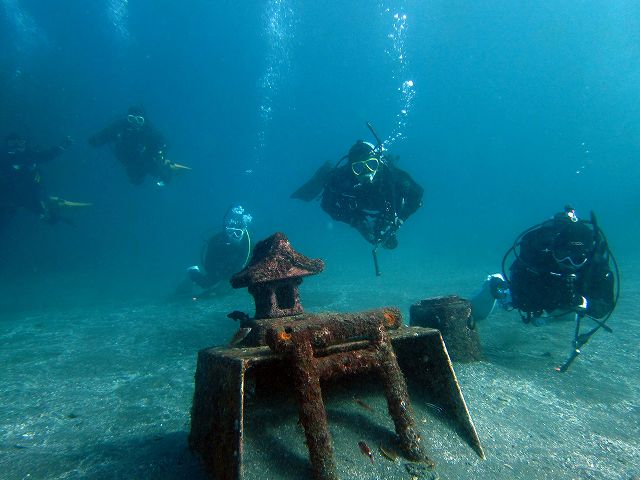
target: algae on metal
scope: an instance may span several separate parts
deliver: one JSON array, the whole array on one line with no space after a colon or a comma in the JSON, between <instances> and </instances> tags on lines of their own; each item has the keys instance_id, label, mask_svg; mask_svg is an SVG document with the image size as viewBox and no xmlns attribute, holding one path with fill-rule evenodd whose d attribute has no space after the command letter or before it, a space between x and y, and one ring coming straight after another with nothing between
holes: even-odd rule
<instances>
[{"instance_id":1,"label":"algae on metal","mask_svg":"<svg viewBox=\"0 0 640 480\"><path fill-rule=\"evenodd\" d=\"M399 310L391 306L366 312L349 313L304 314L297 290L303 277L323 270L323 261L308 259L294 251L283 234L279 233L259 243L247 268L232 278L234 287L248 287L256 302L256 311L264 316L244 320L240 328L254 328L256 333L236 348L210 348L199 351L189 439L190 448L201 456L206 468L219 480L243 479L244 429L247 378L251 378L260 384L285 386L297 398L300 420L304 427L315 479L333 480L338 479L320 384L341 377L375 371L384 388L389 412L394 421L396 433L405 457L430 463L423 450L411 407L405 375L426 389L451 416L459 432L483 459L484 454L440 333L435 329L403 326Z\"/></svg>"}]
</instances>

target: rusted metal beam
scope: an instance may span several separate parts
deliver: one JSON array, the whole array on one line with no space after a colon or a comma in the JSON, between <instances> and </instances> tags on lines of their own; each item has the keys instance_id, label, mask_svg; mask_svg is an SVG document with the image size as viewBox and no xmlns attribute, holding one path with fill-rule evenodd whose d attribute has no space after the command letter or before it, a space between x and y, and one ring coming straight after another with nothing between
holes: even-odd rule
<instances>
[{"instance_id":1,"label":"rusted metal beam","mask_svg":"<svg viewBox=\"0 0 640 480\"><path fill-rule=\"evenodd\" d=\"M432 463L428 458L423 450L420 437L415 420L405 380L397 361L396 355L384 329L381 325L376 339L377 353L380 364L380 372L390 415L394 421L395 429L401 447L409 459L417 461L426 461Z\"/></svg>"},{"instance_id":2,"label":"rusted metal beam","mask_svg":"<svg viewBox=\"0 0 640 480\"><path fill-rule=\"evenodd\" d=\"M190 448L202 457L205 467L218 480L243 480L245 385L248 374L257 385L272 386L284 380L293 384L298 403L300 420L304 428L315 480L337 480L338 476L322 397L321 382L365 372L374 372L382 383L395 430L405 454L409 459L427 461L414 418L404 373L412 379L452 416L459 431L483 459L484 453L458 383L440 332L431 328L403 327L400 311L394 307L354 313L304 314L297 290L304 276L319 273L324 267L322 260L311 260L293 250L285 235L278 233L257 244L252 259L245 269L231 278L234 288L247 287L255 299L256 313L254 320L238 311L229 315L241 320L240 329L252 330L235 348L212 348L199 351L189 439ZM454 312L447 319L458 321Z\"/></svg>"},{"instance_id":3,"label":"rusted metal beam","mask_svg":"<svg viewBox=\"0 0 640 480\"><path fill-rule=\"evenodd\" d=\"M314 478L318 480L336 480L337 476L330 434L320 386L320 378L327 380L365 370L372 370L376 372L383 385L388 405L388 410L393 420L400 445L407 457L413 460L428 460L422 448L405 380L386 332L388 328L396 329L402 324L399 309L388 307L372 311L346 315L328 315L308 316L305 320L272 327L266 334L267 343L275 352L290 357L301 422L304 427ZM364 347L355 351L327 354L317 357L316 349L323 349L359 337L365 337L367 341Z\"/></svg>"},{"instance_id":4,"label":"rusted metal beam","mask_svg":"<svg viewBox=\"0 0 640 480\"><path fill-rule=\"evenodd\" d=\"M216 480L242 480L242 475L245 402L238 399L245 397L245 379L250 376L269 384L291 378L291 365L286 355L275 354L268 346L247 348L230 348L220 347L204 349L199 352L189 442L191 449L200 455L207 470L213 473ZM398 362L412 389L413 400L424 398L439 405L451 419L455 431L484 459L485 455L439 330L417 327L404 327L387 333L395 351ZM368 351L369 341L363 339L319 349L316 353L318 360L332 354ZM327 378L322 369L322 363L318 362L316 367L322 380ZM291 385L285 380L284 385Z\"/></svg>"},{"instance_id":5,"label":"rusted metal beam","mask_svg":"<svg viewBox=\"0 0 640 480\"><path fill-rule=\"evenodd\" d=\"M333 452L332 442L328 426L327 416L322 397L322 392L320 384L320 378L316 370L311 343L307 341L294 342L289 354L291 359L291 366L298 405L300 421L304 429L314 480L338 480L337 472Z\"/></svg>"},{"instance_id":6,"label":"rusted metal beam","mask_svg":"<svg viewBox=\"0 0 640 480\"><path fill-rule=\"evenodd\" d=\"M381 323L386 329L398 329L402 323L402 318L399 310L395 307L385 307L378 309L362 312L340 314L336 313L307 314L292 318L290 322L275 322L265 335L266 342L276 353L286 353L291 349L293 344L292 339L296 336L303 335L308 338L314 349L324 348L361 337L369 338L375 335L378 327Z\"/></svg>"}]
</instances>

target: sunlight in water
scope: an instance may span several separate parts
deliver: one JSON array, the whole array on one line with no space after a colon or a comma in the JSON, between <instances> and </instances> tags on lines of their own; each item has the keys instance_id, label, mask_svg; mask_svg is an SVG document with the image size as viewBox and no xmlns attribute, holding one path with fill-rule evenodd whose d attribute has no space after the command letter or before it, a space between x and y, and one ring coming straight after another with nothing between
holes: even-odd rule
<instances>
[{"instance_id":1,"label":"sunlight in water","mask_svg":"<svg viewBox=\"0 0 640 480\"><path fill-rule=\"evenodd\" d=\"M30 51L36 48L39 44L44 45L48 43L44 35L33 19L20 5L18 0L2 0L1 5L4 10L7 19L14 29L16 36L14 44L17 50L21 52Z\"/></svg>"},{"instance_id":2,"label":"sunlight in water","mask_svg":"<svg viewBox=\"0 0 640 480\"><path fill-rule=\"evenodd\" d=\"M130 36L128 25L128 0L108 0L108 16L111 23L122 40L129 40Z\"/></svg>"},{"instance_id":3,"label":"sunlight in water","mask_svg":"<svg viewBox=\"0 0 640 480\"><path fill-rule=\"evenodd\" d=\"M393 79L398 82L399 102L400 107L395 117L395 123L392 131L388 138L383 142L385 148L389 148L395 141L404 137L404 132L406 128L408 116L412 108L415 94L414 83L410 78L407 55L406 54L406 38L408 27L408 17L401 7L395 11L387 7L383 4L380 4L380 8L384 17L388 17L391 23L391 30L387 37L389 41L389 45L384 52L391 58L393 65Z\"/></svg>"},{"instance_id":4,"label":"sunlight in water","mask_svg":"<svg viewBox=\"0 0 640 480\"><path fill-rule=\"evenodd\" d=\"M268 0L264 17L266 42L267 46L265 71L260 80L261 100L259 111L260 125L258 129L255 164L260 163L266 146L268 129L272 119L274 100L278 93L283 77L289 69L290 61L290 46L293 35L294 18L293 11L286 0Z\"/></svg>"}]
</instances>

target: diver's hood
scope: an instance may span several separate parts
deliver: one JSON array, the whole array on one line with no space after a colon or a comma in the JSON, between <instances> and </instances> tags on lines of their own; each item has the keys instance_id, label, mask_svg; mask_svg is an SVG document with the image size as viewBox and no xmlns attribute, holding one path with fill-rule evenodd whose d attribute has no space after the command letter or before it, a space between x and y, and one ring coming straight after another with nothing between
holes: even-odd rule
<instances>
[{"instance_id":1,"label":"diver's hood","mask_svg":"<svg viewBox=\"0 0 640 480\"><path fill-rule=\"evenodd\" d=\"M369 142L358 140L350 149L348 153L348 159L350 163L365 159L373 155L375 150L375 146Z\"/></svg>"},{"instance_id":2,"label":"diver's hood","mask_svg":"<svg viewBox=\"0 0 640 480\"><path fill-rule=\"evenodd\" d=\"M554 258L559 264L572 269L579 268L585 264L594 251L596 246L595 238L593 230L583 223L567 223L554 236L552 247L552 253Z\"/></svg>"}]
</instances>

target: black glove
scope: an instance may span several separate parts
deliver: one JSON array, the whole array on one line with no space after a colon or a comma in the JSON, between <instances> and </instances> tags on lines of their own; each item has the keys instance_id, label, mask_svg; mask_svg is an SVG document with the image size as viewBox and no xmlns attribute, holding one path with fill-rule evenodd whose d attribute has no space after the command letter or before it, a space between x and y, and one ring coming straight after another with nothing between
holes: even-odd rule
<instances>
[{"instance_id":1,"label":"black glove","mask_svg":"<svg viewBox=\"0 0 640 480\"><path fill-rule=\"evenodd\" d=\"M565 297L567 301L570 308L577 310L581 310L584 301L583 296L578 293L576 285L577 278L575 274L567 274L564 279Z\"/></svg>"},{"instance_id":2,"label":"black glove","mask_svg":"<svg viewBox=\"0 0 640 480\"><path fill-rule=\"evenodd\" d=\"M398 245L398 241L396 236L395 233L394 234L387 236L384 240L382 244L383 248L388 249L395 249Z\"/></svg>"},{"instance_id":3,"label":"black glove","mask_svg":"<svg viewBox=\"0 0 640 480\"><path fill-rule=\"evenodd\" d=\"M398 243L395 234L403 222L396 214L395 216L381 219L376 226L377 238L377 243L382 243L383 247L390 249L396 248Z\"/></svg>"},{"instance_id":4,"label":"black glove","mask_svg":"<svg viewBox=\"0 0 640 480\"><path fill-rule=\"evenodd\" d=\"M370 243L374 245L377 243L372 225L370 221L366 218L360 218L358 219L354 219L350 224Z\"/></svg>"}]
</instances>

